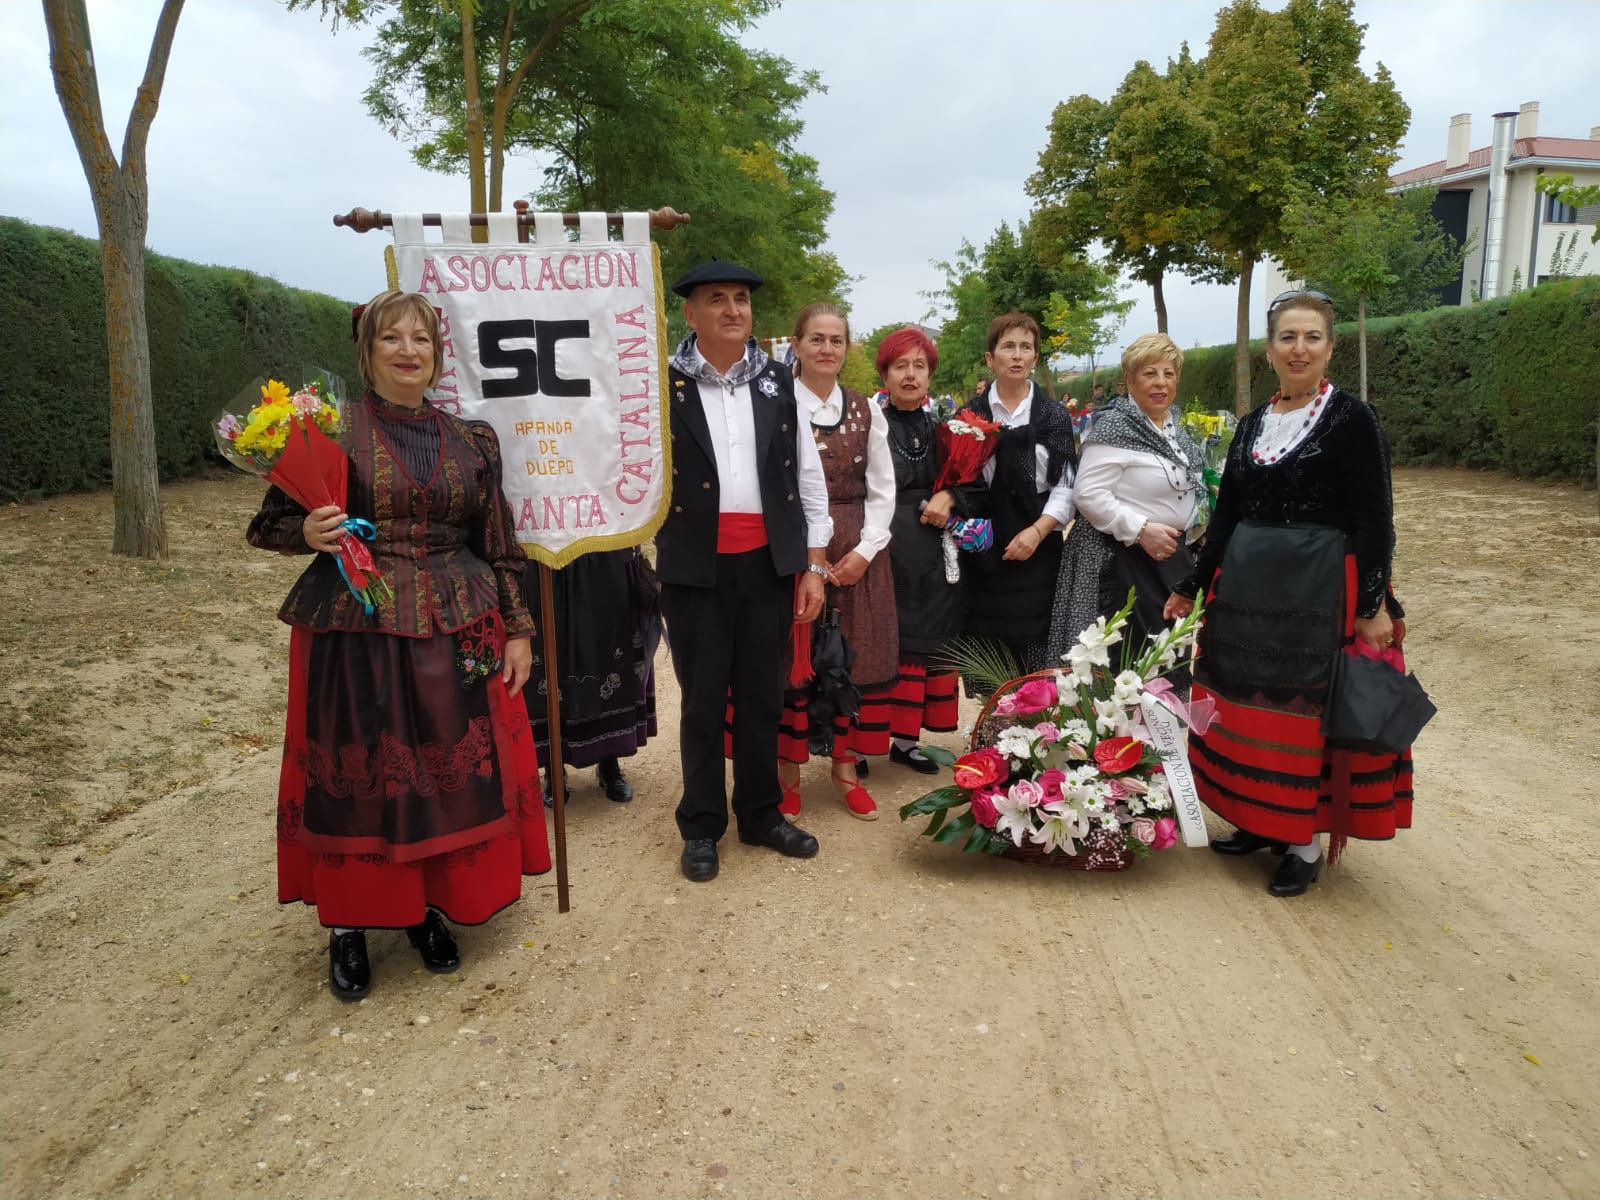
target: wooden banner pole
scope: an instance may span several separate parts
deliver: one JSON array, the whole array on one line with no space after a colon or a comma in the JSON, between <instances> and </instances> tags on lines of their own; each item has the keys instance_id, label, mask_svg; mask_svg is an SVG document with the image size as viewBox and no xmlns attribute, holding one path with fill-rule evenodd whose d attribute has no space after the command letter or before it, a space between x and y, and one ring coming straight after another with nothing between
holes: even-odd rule
<instances>
[{"instance_id":1,"label":"wooden banner pole","mask_svg":"<svg viewBox=\"0 0 1600 1200\"><path fill-rule=\"evenodd\" d=\"M563 759L553 571L547 564L539 563L540 601L540 641L543 652L549 750L546 767L553 803L555 852L559 913L570 912L569 878L566 841L564 764ZM333 216L333 225L364 233L374 229L392 227L392 214L355 207L347 214ZM666 208L649 210L651 228L669 230L689 222L691 215ZM518 241L526 243L534 220L527 200L514 201L517 218ZM422 214L423 226L438 226L443 223L439 213ZM561 215L564 226L575 227L580 223L579 213L565 213ZM485 226L488 222L487 214L469 214L468 219L471 226ZM622 225L623 213L606 213L607 224Z\"/></svg>"},{"instance_id":2,"label":"wooden banner pole","mask_svg":"<svg viewBox=\"0 0 1600 1200\"><path fill-rule=\"evenodd\" d=\"M565 771L563 758L554 591L554 571L546 563L538 563L538 572L540 591L540 641L543 651L549 748L546 768L553 804L558 900L558 912L570 912L570 904L565 815Z\"/></svg>"}]
</instances>

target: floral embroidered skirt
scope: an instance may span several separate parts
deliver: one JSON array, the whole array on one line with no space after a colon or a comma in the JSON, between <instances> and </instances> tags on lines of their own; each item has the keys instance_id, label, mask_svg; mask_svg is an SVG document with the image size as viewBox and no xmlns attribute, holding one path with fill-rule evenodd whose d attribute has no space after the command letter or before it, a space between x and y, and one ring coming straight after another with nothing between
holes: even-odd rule
<instances>
[{"instance_id":1,"label":"floral embroidered skirt","mask_svg":"<svg viewBox=\"0 0 1600 1200\"><path fill-rule=\"evenodd\" d=\"M498 676L465 671L458 660L457 637L440 633L425 639L294 628L291 637L288 711L278 799L278 900L314 904L324 926L401 928L420 923L431 906L457 924L479 924L520 897L522 875L546 872L550 859L533 742L523 698L509 696Z\"/></svg>"}]
</instances>

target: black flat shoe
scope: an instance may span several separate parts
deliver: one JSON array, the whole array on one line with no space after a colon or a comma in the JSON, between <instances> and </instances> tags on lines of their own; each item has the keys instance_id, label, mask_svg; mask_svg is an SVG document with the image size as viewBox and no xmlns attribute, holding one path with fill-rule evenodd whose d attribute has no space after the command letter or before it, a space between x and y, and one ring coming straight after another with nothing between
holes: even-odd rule
<instances>
[{"instance_id":1,"label":"black flat shoe","mask_svg":"<svg viewBox=\"0 0 1600 1200\"><path fill-rule=\"evenodd\" d=\"M541 785L543 805L548 809L554 809L554 799L550 784L550 778L548 770L541 770ZM570 800L570 791L564 766L563 771L564 793Z\"/></svg>"},{"instance_id":2,"label":"black flat shoe","mask_svg":"<svg viewBox=\"0 0 1600 1200\"><path fill-rule=\"evenodd\" d=\"M623 775L618 758L611 757L602 759L598 764L597 771L598 778L603 786L605 794L609 800L619 803L625 803L634 799L634 791L632 786Z\"/></svg>"},{"instance_id":3,"label":"black flat shoe","mask_svg":"<svg viewBox=\"0 0 1600 1200\"><path fill-rule=\"evenodd\" d=\"M896 746L891 746L889 757L891 762L908 767L913 770L923 774L937 774L939 770L938 764L930 759L919 755L913 758L913 752L903 750Z\"/></svg>"},{"instance_id":4,"label":"black flat shoe","mask_svg":"<svg viewBox=\"0 0 1600 1200\"><path fill-rule=\"evenodd\" d=\"M370 992L371 974L364 931L357 930L345 933L330 933L329 948L330 965L329 975L331 991L342 1000L351 1001L365 997Z\"/></svg>"},{"instance_id":5,"label":"black flat shoe","mask_svg":"<svg viewBox=\"0 0 1600 1200\"><path fill-rule=\"evenodd\" d=\"M1262 849L1271 849L1272 853L1281 855L1286 853L1288 848L1286 843L1272 841L1241 829L1225 837L1210 840L1210 848L1216 853L1229 856L1240 856L1252 854Z\"/></svg>"},{"instance_id":6,"label":"black flat shoe","mask_svg":"<svg viewBox=\"0 0 1600 1200\"><path fill-rule=\"evenodd\" d=\"M715 840L708 838L686 839L681 858L681 868L685 877L693 882L708 882L717 876L719 869L719 859Z\"/></svg>"},{"instance_id":7,"label":"black flat shoe","mask_svg":"<svg viewBox=\"0 0 1600 1200\"><path fill-rule=\"evenodd\" d=\"M785 856L797 858L808 858L817 855L819 844L816 838L785 820L780 820L778 824L759 834L749 835L741 832L739 836L741 842L752 845L766 846Z\"/></svg>"},{"instance_id":8,"label":"black flat shoe","mask_svg":"<svg viewBox=\"0 0 1600 1200\"><path fill-rule=\"evenodd\" d=\"M430 972L438 974L450 974L460 967L459 951L455 942L438 913L430 909L423 923L407 928L407 937L413 947L417 949L424 965Z\"/></svg>"},{"instance_id":9,"label":"black flat shoe","mask_svg":"<svg viewBox=\"0 0 1600 1200\"><path fill-rule=\"evenodd\" d=\"M1319 876L1324 862L1322 856L1312 863L1307 863L1296 854L1289 853L1281 859L1267 887L1270 894L1280 897L1291 897L1303 894Z\"/></svg>"}]
</instances>

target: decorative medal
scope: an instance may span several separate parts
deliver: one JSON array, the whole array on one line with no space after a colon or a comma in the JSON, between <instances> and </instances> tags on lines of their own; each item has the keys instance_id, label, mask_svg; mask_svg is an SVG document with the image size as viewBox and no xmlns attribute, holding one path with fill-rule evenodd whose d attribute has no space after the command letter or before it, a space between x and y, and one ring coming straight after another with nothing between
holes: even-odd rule
<instances>
[{"instance_id":1,"label":"decorative medal","mask_svg":"<svg viewBox=\"0 0 1600 1200\"><path fill-rule=\"evenodd\" d=\"M760 380L758 384L759 389L762 393L770 398L776 397L779 392L779 388L770 376L763 376Z\"/></svg>"}]
</instances>

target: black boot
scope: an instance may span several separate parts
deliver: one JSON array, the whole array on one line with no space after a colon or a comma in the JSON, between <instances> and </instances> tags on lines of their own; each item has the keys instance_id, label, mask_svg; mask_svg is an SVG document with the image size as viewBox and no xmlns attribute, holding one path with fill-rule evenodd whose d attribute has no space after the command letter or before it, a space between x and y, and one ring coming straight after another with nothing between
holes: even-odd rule
<instances>
[{"instance_id":1,"label":"black boot","mask_svg":"<svg viewBox=\"0 0 1600 1200\"><path fill-rule=\"evenodd\" d=\"M329 971L330 987L335 995L345 1001L358 1000L370 992L371 974L364 933L361 929L342 933L330 932L329 949L330 964Z\"/></svg>"},{"instance_id":2,"label":"black boot","mask_svg":"<svg viewBox=\"0 0 1600 1200\"><path fill-rule=\"evenodd\" d=\"M597 768L597 775L604 788L607 798L613 802L624 803L631 801L634 796L633 788L623 775L619 760L615 757L601 758Z\"/></svg>"}]
</instances>

